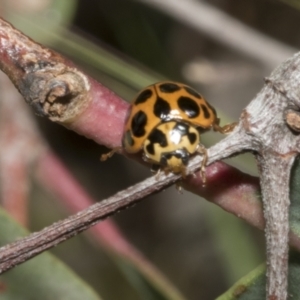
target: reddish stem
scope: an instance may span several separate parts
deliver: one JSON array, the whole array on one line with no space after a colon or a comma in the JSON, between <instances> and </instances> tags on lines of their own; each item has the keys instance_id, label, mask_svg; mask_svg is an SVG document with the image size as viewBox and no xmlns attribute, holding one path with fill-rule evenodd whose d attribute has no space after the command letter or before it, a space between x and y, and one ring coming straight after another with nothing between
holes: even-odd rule
<instances>
[{"instance_id":1,"label":"reddish stem","mask_svg":"<svg viewBox=\"0 0 300 300\"><path fill-rule=\"evenodd\" d=\"M129 104L116 95L116 94L101 84L89 78L90 84L89 96L91 99L86 108L70 123L66 123L63 125L80 134L92 139L98 143L106 146L112 148L120 147L126 115L129 108Z\"/></svg>"},{"instance_id":2,"label":"reddish stem","mask_svg":"<svg viewBox=\"0 0 300 300\"><path fill-rule=\"evenodd\" d=\"M193 176L188 177L183 186L188 190L203 197L208 200L218 205L227 211L243 219L252 225L262 230L264 227L264 221L262 209L262 204L260 200L260 189L258 177L254 177L244 173L222 162L216 162L206 168L207 183L203 188L201 176L198 172Z\"/></svg>"}]
</instances>

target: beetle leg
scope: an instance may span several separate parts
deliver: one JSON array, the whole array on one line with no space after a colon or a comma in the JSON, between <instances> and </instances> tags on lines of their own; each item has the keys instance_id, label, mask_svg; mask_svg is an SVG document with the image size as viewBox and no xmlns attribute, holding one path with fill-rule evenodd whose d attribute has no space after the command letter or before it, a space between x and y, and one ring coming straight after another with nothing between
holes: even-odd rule
<instances>
[{"instance_id":1,"label":"beetle leg","mask_svg":"<svg viewBox=\"0 0 300 300\"><path fill-rule=\"evenodd\" d=\"M175 184L176 189L178 193L183 194L182 187L182 182L181 181L177 181Z\"/></svg>"},{"instance_id":2,"label":"beetle leg","mask_svg":"<svg viewBox=\"0 0 300 300\"><path fill-rule=\"evenodd\" d=\"M202 177L203 186L205 186L206 182L206 166L208 159L207 150L204 146L200 144L198 150L197 148L197 152L203 156L203 159L201 164L200 173L201 179Z\"/></svg>"},{"instance_id":3,"label":"beetle leg","mask_svg":"<svg viewBox=\"0 0 300 300\"><path fill-rule=\"evenodd\" d=\"M238 123L236 122L235 122L222 126L219 125L219 118L217 122L213 124L213 130L219 132L223 134L227 134L231 132L235 128Z\"/></svg>"},{"instance_id":4,"label":"beetle leg","mask_svg":"<svg viewBox=\"0 0 300 300\"><path fill-rule=\"evenodd\" d=\"M100 158L101 161L104 161L113 156L114 154L115 153L121 149L123 148L120 147L119 147L112 149L112 150L105 154L102 154Z\"/></svg>"},{"instance_id":5,"label":"beetle leg","mask_svg":"<svg viewBox=\"0 0 300 300\"><path fill-rule=\"evenodd\" d=\"M155 175L155 179L158 180L159 180L161 172L161 168L159 168L156 173Z\"/></svg>"}]
</instances>

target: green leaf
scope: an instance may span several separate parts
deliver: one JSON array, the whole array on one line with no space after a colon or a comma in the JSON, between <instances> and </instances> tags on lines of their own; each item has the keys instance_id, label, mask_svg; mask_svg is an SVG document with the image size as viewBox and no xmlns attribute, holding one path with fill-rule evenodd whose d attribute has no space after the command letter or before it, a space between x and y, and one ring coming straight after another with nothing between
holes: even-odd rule
<instances>
[{"instance_id":1,"label":"green leaf","mask_svg":"<svg viewBox=\"0 0 300 300\"><path fill-rule=\"evenodd\" d=\"M73 300L99 300L101 299L94 291L71 270L49 253L44 253L4 274L0 278L0 300L50 300L56 299ZM19 238L29 233L13 220L0 208L0 245L2 246Z\"/></svg>"},{"instance_id":2,"label":"green leaf","mask_svg":"<svg viewBox=\"0 0 300 300\"><path fill-rule=\"evenodd\" d=\"M234 299L243 300L266 300L266 283L265 266L260 266L239 281L224 294L217 298L217 300L236 300ZM291 252L289 262L289 295L291 299L300 299L300 291L299 287L300 277L300 254L295 252Z\"/></svg>"},{"instance_id":3,"label":"green leaf","mask_svg":"<svg viewBox=\"0 0 300 300\"><path fill-rule=\"evenodd\" d=\"M290 197L291 203L289 215L290 221L290 227L293 232L299 237L300 237L300 203L299 199L300 195L300 160L297 158L295 162L292 170L290 188Z\"/></svg>"}]
</instances>

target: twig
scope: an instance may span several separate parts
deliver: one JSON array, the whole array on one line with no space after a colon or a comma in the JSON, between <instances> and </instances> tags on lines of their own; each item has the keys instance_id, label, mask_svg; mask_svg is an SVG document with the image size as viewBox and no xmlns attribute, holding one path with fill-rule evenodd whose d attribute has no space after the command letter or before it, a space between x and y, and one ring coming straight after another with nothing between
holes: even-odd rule
<instances>
[{"instance_id":1,"label":"twig","mask_svg":"<svg viewBox=\"0 0 300 300\"><path fill-rule=\"evenodd\" d=\"M6 246L0 248L0 274L25 261L50 248L72 237L94 225L101 220L135 203L148 195L159 191L169 185L180 179L180 175L171 174L167 175L162 174L160 180L156 180L154 176L125 190L122 191L107 199L95 204L88 208L66 219L56 223L40 231ZM218 144L219 148L215 146L209 152L211 157L210 162L232 155L241 144L244 145L241 141L241 137L237 132L229 142L234 146L226 150L228 143L223 140ZM200 168L202 157L195 157L190 170L193 172ZM223 151L219 152L220 147Z\"/></svg>"},{"instance_id":2,"label":"twig","mask_svg":"<svg viewBox=\"0 0 300 300\"><path fill-rule=\"evenodd\" d=\"M117 255L117 257L122 257L126 259L127 263L132 263L134 267L138 269L149 281L153 283L156 288L161 289L162 294L172 299L180 300L184 299L183 295L179 292L159 270L136 248L124 237L122 233L113 220L108 219L103 222L101 222L94 226L87 232L92 238L93 242L97 242L111 255ZM55 195L61 205L65 207L69 213L74 214L92 205L97 202L80 185L55 154L49 150L40 156L36 164L36 168L34 173L41 184Z\"/></svg>"}]
</instances>

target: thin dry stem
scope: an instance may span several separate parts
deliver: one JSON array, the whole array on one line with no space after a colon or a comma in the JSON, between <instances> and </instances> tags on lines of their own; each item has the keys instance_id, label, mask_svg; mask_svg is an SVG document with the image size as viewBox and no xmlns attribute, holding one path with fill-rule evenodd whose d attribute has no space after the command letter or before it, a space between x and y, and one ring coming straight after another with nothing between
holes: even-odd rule
<instances>
[{"instance_id":1,"label":"thin dry stem","mask_svg":"<svg viewBox=\"0 0 300 300\"><path fill-rule=\"evenodd\" d=\"M0 248L0 274L23 262L81 232L87 229L101 220L135 203L148 195L159 191L180 179L180 175L170 174L169 175L161 174L159 181L155 179L155 176L118 193L115 195L82 211L77 214L50 226L37 233L34 233L27 237L16 242ZM211 151L212 157L217 160L225 156L229 156L233 153L232 150L237 149L241 143L238 131L235 136L235 147L230 148L226 151L218 155L218 148L214 147ZM196 157L194 160L194 166L191 167L192 172L200 169L202 157ZM211 158L209 163L214 162ZM230 143L233 143L234 138Z\"/></svg>"},{"instance_id":2,"label":"thin dry stem","mask_svg":"<svg viewBox=\"0 0 300 300\"><path fill-rule=\"evenodd\" d=\"M108 219L91 228L87 233L91 236L94 242L98 242L109 254L124 257L128 263L132 263L142 274L148 278L150 282L154 282L156 286L161 288L170 298L179 300L184 298L181 294L158 269L145 258L141 252L137 249L125 238L120 230L116 225L113 220ZM55 195L59 200L60 204L67 208L68 212L75 213L88 207L97 202L97 200L92 198L80 185L55 154L50 151L46 151L42 157L38 160L35 174L40 183Z\"/></svg>"},{"instance_id":3,"label":"thin dry stem","mask_svg":"<svg viewBox=\"0 0 300 300\"><path fill-rule=\"evenodd\" d=\"M54 246L87 229L98 222L104 219L110 215L135 203L150 193L161 190L165 184L170 184L174 179L174 175L167 177L164 181L156 181L153 177L147 180L116 194L113 196L84 210L79 213L64 220L56 223L48 227L37 233L32 234L25 238L16 242L0 248L0 273L10 269L16 265L21 263Z\"/></svg>"}]
</instances>

